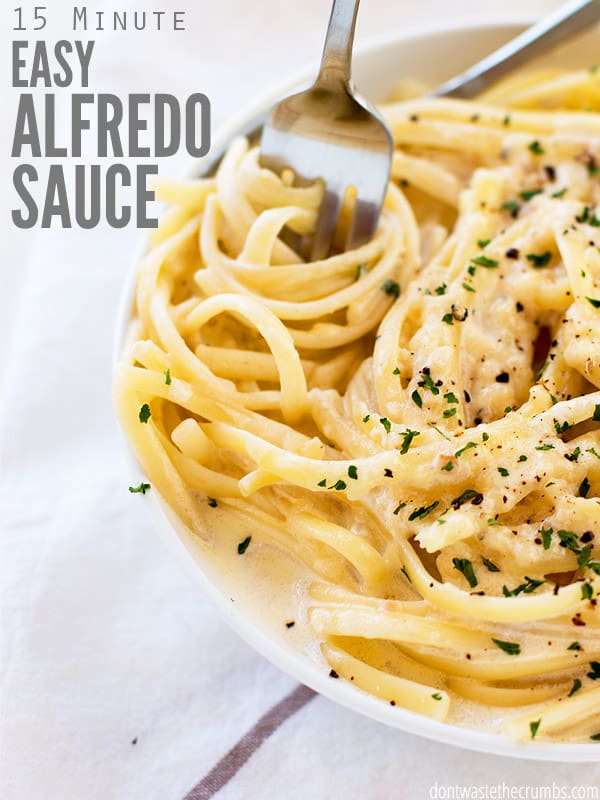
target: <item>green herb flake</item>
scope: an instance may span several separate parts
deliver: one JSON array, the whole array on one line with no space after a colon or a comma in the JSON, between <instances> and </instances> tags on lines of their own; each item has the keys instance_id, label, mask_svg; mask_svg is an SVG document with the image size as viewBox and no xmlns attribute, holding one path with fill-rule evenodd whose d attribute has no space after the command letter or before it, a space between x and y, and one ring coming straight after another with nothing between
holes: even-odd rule
<instances>
[{"instance_id":1,"label":"green herb flake","mask_svg":"<svg viewBox=\"0 0 600 800\"><path fill-rule=\"evenodd\" d=\"M492 639L493 643L509 655L520 655L521 651L520 644L517 643L507 642L493 638Z\"/></svg>"},{"instance_id":2,"label":"green herb flake","mask_svg":"<svg viewBox=\"0 0 600 800\"><path fill-rule=\"evenodd\" d=\"M436 700L437 701L441 701L442 699L442 695L438 692L431 694L432 699Z\"/></svg>"},{"instance_id":3,"label":"green herb flake","mask_svg":"<svg viewBox=\"0 0 600 800\"><path fill-rule=\"evenodd\" d=\"M400 369L397 367L395 367L392 373L394 375L400 375Z\"/></svg>"},{"instance_id":4,"label":"green herb flake","mask_svg":"<svg viewBox=\"0 0 600 800\"><path fill-rule=\"evenodd\" d=\"M398 298L400 294L400 288L399 284L395 281L391 279L387 279L382 285L382 289L386 294L395 298Z\"/></svg>"},{"instance_id":5,"label":"green herb flake","mask_svg":"<svg viewBox=\"0 0 600 800\"><path fill-rule=\"evenodd\" d=\"M545 151L541 144L539 140L534 140L528 145L528 149L535 155L544 155Z\"/></svg>"},{"instance_id":6,"label":"green herb flake","mask_svg":"<svg viewBox=\"0 0 600 800\"><path fill-rule=\"evenodd\" d=\"M590 736L590 740L593 741L600 741L600 733L598 733Z\"/></svg>"},{"instance_id":7,"label":"green herb flake","mask_svg":"<svg viewBox=\"0 0 600 800\"><path fill-rule=\"evenodd\" d=\"M551 526L548 528L543 528L539 531L542 538L543 547L544 551L550 549L552 537L554 530Z\"/></svg>"},{"instance_id":8,"label":"green herb flake","mask_svg":"<svg viewBox=\"0 0 600 800\"><path fill-rule=\"evenodd\" d=\"M587 673L587 677L593 680L600 680L600 662L596 661L590 662L590 666L593 670L591 672Z\"/></svg>"},{"instance_id":9,"label":"green herb flake","mask_svg":"<svg viewBox=\"0 0 600 800\"><path fill-rule=\"evenodd\" d=\"M465 290L472 293L475 293L476 291L473 287L465 282L462 282L461 287Z\"/></svg>"},{"instance_id":10,"label":"green herb flake","mask_svg":"<svg viewBox=\"0 0 600 800\"><path fill-rule=\"evenodd\" d=\"M335 484L331 487L329 487L333 489L336 491L341 491L346 490L347 486L344 480L339 479L341 480L337 480Z\"/></svg>"},{"instance_id":11,"label":"green herb flake","mask_svg":"<svg viewBox=\"0 0 600 800\"><path fill-rule=\"evenodd\" d=\"M446 418L450 418L456 414L458 409L454 408L448 408L450 409L445 409L443 412L443 417Z\"/></svg>"},{"instance_id":12,"label":"green herb flake","mask_svg":"<svg viewBox=\"0 0 600 800\"><path fill-rule=\"evenodd\" d=\"M509 126L511 122L511 118L510 114L506 114L503 119L501 123L505 126Z\"/></svg>"},{"instance_id":13,"label":"green herb flake","mask_svg":"<svg viewBox=\"0 0 600 800\"><path fill-rule=\"evenodd\" d=\"M588 452L595 456L596 458L600 459L600 454L592 447L593 448L588 448L586 452Z\"/></svg>"},{"instance_id":14,"label":"green herb flake","mask_svg":"<svg viewBox=\"0 0 600 800\"><path fill-rule=\"evenodd\" d=\"M551 197L554 198L559 199L563 198L567 191L567 187L563 187L562 189L551 194Z\"/></svg>"},{"instance_id":15,"label":"green herb flake","mask_svg":"<svg viewBox=\"0 0 600 800\"><path fill-rule=\"evenodd\" d=\"M419 387L427 388L434 395L440 395L440 390L435 384L431 376L428 372L421 373L422 379L418 383Z\"/></svg>"},{"instance_id":16,"label":"green herb flake","mask_svg":"<svg viewBox=\"0 0 600 800\"><path fill-rule=\"evenodd\" d=\"M503 467L498 467L498 472L499 472L501 476L505 477L509 476L509 470Z\"/></svg>"},{"instance_id":17,"label":"green herb flake","mask_svg":"<svg viewBox=\"0 0 600 800\"><path fill-rule=\"evenodd\" d=\"M444 471L451 471L454 469L454 465L452 462L448 462L442 467L440 468Z\"/></svg>"},{"instance_id":18,"label":"green herb flake","mask_svg":"<svg viewBox=\"0 0 600 800\"><path fill-rule=\"evenodd\" d=\"M492 561L488 559L483 556L481 556L481 560L484 565L488 570L488 571L497 573L501 571L500 570Z\"/></svg>"},{"instance_id":19,"label":"green herb flake","mask_svg":"<svg viewBox=\"0 0 600 800\"><path fill-rule=\"evenodd\" d=\"M573 685L567 697L571 697L572 696L582 688L582 682L579 678L577 678L573 680Z\"/></svg>"},{"instance_id":20,"label":"green herb flake","mask_svg":"<svg viewBox=\"0 0 600 800\"><path fill-rule=\"evenodd\" d=\"M411 398L414 403L420 408L422 408L423 402L418 390L414 390L411 395Z\"/></svg>"},{"instance_id":21,"label":"green herb flake","mask_svg":"<svg viewBox=\"0 0 600 800\"><path fill-rule=\"evenodd\" d=\"M453 564L456 570L460 572L465 577L471 588L477 587L478 582L472 563L469 559L457 558L453 558Z\"/></svg>"},{"instance_id":22,"label":"green herb flake","mask_svg":"<svg viewBox=\"0 0 600 800\"><path fill-rule=\"evenodd\" d=\"M518 459L518 461L519 463L524 462L528 460L528 458L525 454L521 454Z\"/></svg>"},{"instance_id":23,"label":"green herb flake","mask_svg":"<svg viewBox=\"0 0 600 800\"><path fill-rule=\"evenodd\" d=\"M408 517L408 521L413 521L419 519L423 519L428 516L430 512L434 510L439 504L439 501L435 500L431 505L425 507L421 507L413 511Z\"/></svg>"},{"instance_id":24,"label":"green herb flake","mask_svg":"<svg viewBox=\"0 0 600 800\"><path fill-rule=\"evenodd\" d=\"M172 382L170 370L169 367L164 373L165 383L166 385L170 385L173 383Z\"/></svg>"},{"instance_id":25,"label":"green herb flake","mask_svg":"<svg viewBox=\"0 0 600 800\"><path fill-rule=\"evenodd\" d=\"M448 403L449 404L457 404L460 402L459 401L455 394L451 392L447 392L449 393L444 394L444 398Z\"/></svg>"},{"instance_id":26,"label":"green herb flake","mask_svg":"<svg viewBox=\"0 0 600 800\"><path fill-rule=\"evenodd\" d=\"M477 447L477 443L470 441L462 448L455 452L455 457L459 458L464 453L468 450Z\"/></svg>"},{"instance_id":27,"label":"green herb flake","mask_svg":"<svg viewBox=\"0 0 600 800\"><path fill-rule=\"evenodd\" d=\"M146 403L141 406L139 413L139 422L141 423L146 424L151 416L150 406Z\"/></svg>"},{"instance_id":28,"label":"green herb flake","mask_svg":"<svg viewBox=\"0 0 600 800\"><path fill-rule=\"evenodd\" d=\"M592 600L594 593L594 589L592 584L586 582L581 585L581 596L582 600Z\"/></svg>"},{"instance_id":29,"label":"green herb flake","mask_svg":"<svg viewBox=\"0 0 600 800\"><path fill-rule=\"evenodd\" d=\"M207 497L207 502L209 507L214 508L218 507L218 503L216 499L211 497Z\"/></svg>"},{"instance_id":30,"label":"green herb flake","mask_svg":"<svg viewBox=\"0 0 600 800\"><path fill-rule=\"evenodd\" d=\"M403 455L407 453L409 449L414 438L420 435L421 432L408 429L401 434L403 438L400 453Z\"/></svg>"},{"instance_id":31,"label":"green herb flake","mask_svg":"<svg viewBox=\"0 0 600 800\"><path fill-rule=\"evenodd\" d=\"M449 325L453 325L454 318L452 313L447 313L443 315L442 320L445 323Z\"/></svg>"},{"instance_id":32,"label":"green herb flake","mask_svg":"<svg viewBox=\"0 0 600 800\"><path fill-rule=\"evenodd\" d=\"M523 191L519 193L519 195L523 201L527 202L536 196L543 193L543 189L534 189L536 190Z\"/></svg>"},{"instance_id":33,"label":"green herb flake","mask_svg":"<svg viewBox=\"0 0 600 800\"><path fill-rule=\"evenodd\" d=\"M469 265L467 269L468 274L473 277L476 273L476 266L472 265Z\"/></svg>"},{"instance_id":34,"label":"green herb flake","mask_svg":"<svg viewBox=\"0 0 600 800\"><path fill-rule=\"evenodd\" d=\"M578 556L581 551L576 534L571 531L561 529L556 532L562 545L562 546L568 549Z\"/></svg>"},{"instance_id":35,"label":"green herb flake","mask_svg":"<svg viewBox=\"0 0 600 800\"><path fill-rule=\"evenodd\" d=\"M319 487L326 487L327 482L325 478L323 478L318 484Z\"/></svg>"},{"instance_id":36,"label":"green herb flake","mask_svg":"<svg viewBox=\"0 0 600 800\"><path fill-rule=\"evenodd\" d=\"M246 552L253 536L249 535L243 541L239 543L237 547L237 551L239 555L243 555Z\"/></svg>"},{"instance_id":37,"label":"green herb flake","mask_svg":"<svg viewBox=\"0 0 600 800\"><path fill-rule=\"evenodd\" d=\"M555 420L554 425L556 431L559 435L565 432L571 427L572 427L570 423L566 421L560 423L556 421Z\"/></svg>"},{"instance_id":38,"label":"green herb flake","mask_svg":"<svg viewBox=\"0 0 600 800\"><path fill-rule=\"evenodd\" d=\"M501 206L501 210L510 211L513 218L517 217L520 211L521 207L519 203L515 200L509 200L504 202Z\"/></svg>"},{"instance_id":39,"label":"green herb flake","mask_svg":"<svg viewBox=\"0 0 600 800\"><path fill-rule=\"evenodd\" d=\"M370 418L370 414L366 414L362 419L362 422L365 423L369 422Z\"/></svg>"},{"instance_id":40,"label":"green herb flake","mask_svg":"<svg viewBox=\"0 0 600 800\"><path fill-rule=\"evenodd\" d=\"M477 239L477 244L480 249L484 249L490 242L492 240L488 239Z\"/></svg>"},{"instance_id":41,"label":"green herb flake","mask_svg":"<svg viewBox=\"0 0 600 800\"><path fill-rule=\"evenodd\" d=\"M434 291L436 295L440 296L445 294L447 287L447 285L444 281L443 283L436 287Z\"/></svg>"},{"instance_id":42,"label":"green herb flake","mask_svg":"<svg viewBox=\"0 0 600 800\"><path fill-rule=\"evenodd\" d=\"M151 484L143 482L136 486L129 486L128 488L130 493L137 493L146 494L146 492L150 490Z\"/></svg>"},{"instance_id":43,"label":"green herb flake","mask_svg":"<svg viewBox=\"0 0 600 800\"><path fill-rule=\"evenodd\" d=\"M501 524L501 522L493 518L491 518L487 520L488 527L489 526L500 526Z\"/></svg>"},{"instance_id":44,"label":"green herb flake","mask_svg":"<svg viewBox=\"0 0 600 800\"><path fill-rule=\"evenodd\" d=\"M567 650L574 651L580 651L582 648L581 644L577 641L572 642L567 648Z\"/></svg>"},{"instance_id":45,"label":"green herb flake","mask_svg":"<svg viewBox=\"0 0 600 800\"><path fill-rule=\"evenodd\" d=\"M391 430L391 423L389 419L385 418L380 418L379 420L380 424L384 427L385 431L389 434Z\"/></svg>"},{"instance_id":46,"label":"green herb flake","mask_svg":"<svg viewBox=\"0 0 600 800\"><path fill-rule=\"evenodd\" d=\"M531 739L534 739L537 733L542 720L540 719L530 722L530 726Z\"/></svg>"},{"instance_id":47,"label":"green herb flake","mask_svg":"<svg viewBox=\"0 0 600 800\"><path fill-rule=\"evenodd\" d=\"M552 255L550 251L547 251L541 254L535 254L531 253L526 255L526 259L532 263L535 268L541 268L545 266L551 261Z\"/></svg>"},{"instance_id":48,"label":"green herb flake","mask_svg":"<svg viewBox=\"0 0 600 800\"><path fill-rule=\"evenodd\" d=\"M569 461L575 462L578 460L579 456L581 453L581 449L578 445L573 451L565 456Z\"/></svg>"},{"instance_id":49,"label":"green herb flake","mask_svg":"<svg viewBox=\"0 0 600 800\"><path fill-rule=\"evenodd\" d=\"M472 263L478 266L486 268L497 268L499 264L498 260L488 258L482 255L471 259Z\"/></svg>"},{"instance_id":50,"label":"green herb flake","mask_svg":"<svg viewBox=\"0 0 600 800\"><path fill-rule=\"evenodd\" d=\"M535 449L539 451L547 451L551 449L554 449L554 445L546 443L547 444L539 445L541 446L536 446Z\"/></svg>"},{"instance_id":51,"label":"green herb flake","mask_svg":"<svg viewBox=\"0 0 600 800\"><path fill-rule=\"evenodd\" d=\"M590 488L590 484L588 479L586 475L583 480L579 486L578 491L579 496L584 498L588 495Z\"/></svg>"},{"instance_id":52,"label":"green herb flake","mask_svg":"<svg viewBox=\"0 0 600 800\"><path fill-rule=\"evenodd\" d=\"M366 264L364 263L359 263L357 266L355 276L355 281L359 281L363 274L367 269Z\"/></svg>"},{"instance_id":53,"label":"green herb flake","mask_svg":"<svg viewBox=\"0 0 600 800\"><path fill-rule=\"evenodd\" d=\"M483 495L473 489L466 489L462 494L451 501L451 506L456 510L469 501L474 505L479 505L483 500Z\"/></svg>"},{"instance_id":54,"label":"green herb flake","mask_svg":"<svg viewBox=\"0 0 600 800\"><path fill-rule=\"evenodd\" d=\"M394 515L398 515L401 510L406 507L406 503L404 502L402 503L401 503L394 509L393 513Z\"/></svg>"},{"instance_id":55,"label":"green herb flake","mask_svg":"<svg viewBox=\"0 0 600 800\"><path fill-rule=\"evenodd\" d=\"M409 574L405 566L404 565L401 567L401 571L405 576L409 582L410 583L412 583L412 579L411 579Z\"/></svg>"},{"instance_id":56,"label":"green herb flake","mask_svg":"<svg viewBox=\"0 0 600 800\"><path fill-rule=\"evenodd\" d=\"M489 439L490 438L488 433L487 432L483 432L482 435L482 442L487 442Z\"/></svg>"},{"instance_id":57,"label":"green herb flake","mask_svg":"<svg viewBox=\"0 0 600 800\"><path fill-rule=\"evenodd\" d=\"M586 296L586 300L595 308L600 308L600 300L596 299Z\"/></svg>"},{"instance_id":58,"label":"green herb flake","mask_svg":"<svg viewBox=\"0 0 600 800\"><path fill-rule=\"evenodd\" d=\"M357 468L354 464L348 467L347 475L348 473L349 478L356 480L358 479L358 473Z\"/></svg>"}]
</instances>

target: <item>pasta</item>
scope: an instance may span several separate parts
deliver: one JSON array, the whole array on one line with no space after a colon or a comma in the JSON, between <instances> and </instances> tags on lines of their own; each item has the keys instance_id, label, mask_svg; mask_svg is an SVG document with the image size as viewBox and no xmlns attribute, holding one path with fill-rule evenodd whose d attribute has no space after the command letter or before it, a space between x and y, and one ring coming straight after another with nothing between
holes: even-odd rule
<instances>
[{"instance_id":1,"label":"pasta","mask_svg":"<svg viewBox=\"0 0 600 800\"><path fill-rule=\"evenodd\" d=\"M240 532L236 559L262 549L290 554L310 575L298 610L316 643L324 670L394 705L457 724L474 724L487 713L506 734L517 739L591 741L600 736L600 451L600 72L592 70L516 76L473 102L422 97L395 101L381 108L396 139L393 173L378 230L370 243L346 253L340 237L333 256L306 264L290 246L284 230L305 236L314 229L322 187L295 187L292 175L277 176L259 167L257 149L241 138L232 143L215 177L157 183L157 194L170 205L137 272L136 312L114 384L118 416L153 487L188 528L204 541L226 529ZM352 207L342 212L342 232Z\"/></svg>"}]
</instances>

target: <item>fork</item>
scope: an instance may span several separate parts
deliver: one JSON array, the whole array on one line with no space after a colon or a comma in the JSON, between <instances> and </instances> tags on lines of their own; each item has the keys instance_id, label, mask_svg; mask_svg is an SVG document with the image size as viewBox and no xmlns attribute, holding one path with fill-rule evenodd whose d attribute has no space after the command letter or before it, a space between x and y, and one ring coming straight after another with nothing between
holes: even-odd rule
<instances>
[{"instance_id":1,"label":"fork","mask_svg":"<svg viewBox=\"0 0 600 800\"><path fill-rule=\"evenodd\" d=\"M353 249L369 240L375 231L388 185L393 153L393 140L390 132L376 110L368 103L354 93L351 81L351 54L359 0L334 0L327 30L320 69L317 79L309 89L285 98L273 107L263 129L260 150L260 165L280 174L286 169L293 170L296 184L303 185L321 179L324 184L324 192L312 245L311 260L321 260L329 254L344 199L351 186L356 194L346 240L346 249Z\"/></svg>"}]
</instances>

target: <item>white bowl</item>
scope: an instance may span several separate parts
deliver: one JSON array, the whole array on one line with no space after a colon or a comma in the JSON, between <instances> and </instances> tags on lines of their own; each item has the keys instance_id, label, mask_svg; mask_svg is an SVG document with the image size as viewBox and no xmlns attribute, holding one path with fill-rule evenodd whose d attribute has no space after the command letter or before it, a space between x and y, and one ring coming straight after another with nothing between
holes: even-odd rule
<instances>
[{"instance_id":1,"label":"white bowl","mask_svg":"<svg viewBox=\"0 0 600 800\"><path fill-rule=\"evenodd\" d=\"M268 625L259 608L245 602L231 575L216 566L208 548L179 524L155 491L145 497L158 532L201 590L214 604L228 624L247 642L272 663L313 689L348 708L390 726L435 740L479 751L522 758L558 761L597 761L600 757L600 745L590 744L537 743L517 744L502 736L439 722L403 709L391 706L345 682L331 680L326 671L307 654L294 647L283 630L279 631ZM456 74L518 33L529 20L525 18L508 23L503 21L482 26L430 26L426 29L390 33L356 52L353 61L355 83L362 94L372 101L384 100L403 76L421 79L433 85ZM214 140L211 152L217 151L253 119L294 86L307 82L315 73L314 66L257 100L246 112L221 130ZM600 48L600 29L596 28L537 62L573 68L588 66L596 62ZM115 346L115 361L121 351L132 312L135 275L133 269L121 300ZM237 602L231 602L235 593Z\"/></svg>"}]
</instances>

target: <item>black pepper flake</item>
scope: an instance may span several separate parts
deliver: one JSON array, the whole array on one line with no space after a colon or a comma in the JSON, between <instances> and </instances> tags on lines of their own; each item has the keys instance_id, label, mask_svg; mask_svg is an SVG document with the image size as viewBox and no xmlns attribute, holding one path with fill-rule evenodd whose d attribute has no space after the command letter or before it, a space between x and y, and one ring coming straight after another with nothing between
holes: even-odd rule
<instances>
[{"instance_id":1,"label":"black pepper flake","mask_svg":"<svg viewBox=\"0 0 600 800\"><path fill-rule=\"evenodd\" d=\"M295 625L295 621L287 621L285 624L288 629L293 627Z\"/></svg>"},{"instance_id":2,"label":"black pepper flake","mask_svg":"<svg viewBox=\"0 0 600 800\"><path fill-rule=\"evenodd\" d=\"M388 478L393 478L393 473L391 469L387 468L385 468L384 471L384 476Z\"/></svg>"},{"instance_id":3,"label":"black pepper flake","mask_svg":"<svg viewBox=\"0 0 600 800\"><path fill-rule=\"evenodd\" d=\"M507 258L515 260L519 258L519 250L516 248L512 247L507 250L505 254Z\"/></svg>"},{"instance_id":4,"label":"black pepper flake","mask_svg":"<svg viewBox=\"0 0 600 800\"><path fill-rule=\"evenodd\" d=\"M505 372L502 372L496 376L495 381L499 383L508 383L510 378L508 373L504 371Z\"/></svg>"},{"instance_id":5,"label":"black pepper flake","mask_svg":"<svg viewBox=\"0 0 600 800\"><path fill-rule=\"evenodd\" d=\"M138 740L137 736L136 736L131 740L130 744L134 746L137 744Z\"/></svg>"},{"instance_id":6,"label":"black pepper flake","mask_svg":"<svg viewBox=\"0 0 600 800\"><path fill-rule=\"evenodd\" d=\"M517 301L516 306L516 307L517 312L521 312L525 309L524 308L523 304L519 301Z\"/></svg>"},{"instance_id":7,"label":"black pepper flake","mask_svg":"<svg viewBox=\"0 0 600 800\"><path fill-rule=\"evenodd\" d=\"M331 669L329 673L329 677L336 679L340 678L339 677L339 674L333 669Z\"/></svg>"},{"instance_id":8,"label":"black pepper flake","mask_svg":"<svg viewBox=\"0 0 600 800\"><path fill-rule=\"evenodd\" d=\"M416 114L411 114L409 118L410 121L413 122L418 122L419 120L419 116Z\"/></svg>"},{"instance_id":9,"label":"black pepper flake","mask_svg":"<svg viewBox=\"0 0 600 800\"><path fill-rule=\"evenodd\" d=\"M471 402L471 397L468 391L466 390L464 390L464 395L466 404Z\"/></svg>"},{"instance_id":10,"label":"black pepper flake","mask_svg":"<svg viewBox=\"0 0 600 800\"><path fill-rule=\"evenodd\" d=\"M556 172L555 168L551 165L545 165L544 167L544 171L545 171L550 181L554 182L556 178Z\"/></svg>"}]
</instances>

